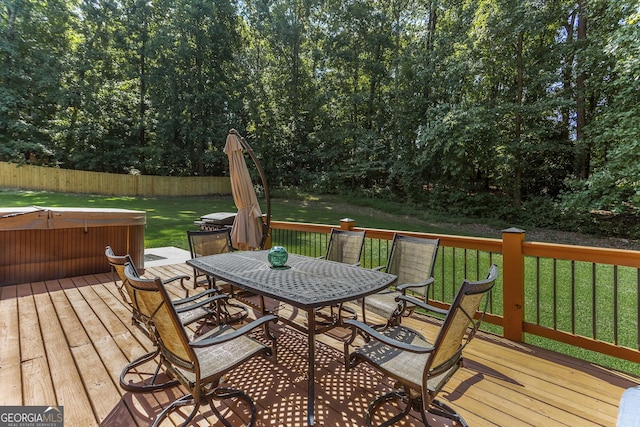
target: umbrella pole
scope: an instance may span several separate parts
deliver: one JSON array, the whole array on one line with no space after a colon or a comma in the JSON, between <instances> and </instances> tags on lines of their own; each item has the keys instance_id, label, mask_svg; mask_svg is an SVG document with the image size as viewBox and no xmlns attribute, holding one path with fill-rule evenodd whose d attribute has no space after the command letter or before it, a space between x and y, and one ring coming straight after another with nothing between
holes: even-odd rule
<instances>
[{"instance_id":1,"label":"umbrella pole","mask_svg":"<svg viewBox=\"0 0 640 427\"><path fill-rule=\"evenodd\" d=\"M239 139L243 147L249 154L251 158L258 170L265 193L266 203L266 219L262 221L262 237L260 245L260 249L264 249L270 236L271 204L269 188L264 171L253 150L246 140L235 129L231 129L228 134L235 134Z\"/></svg>"}]
</instances>

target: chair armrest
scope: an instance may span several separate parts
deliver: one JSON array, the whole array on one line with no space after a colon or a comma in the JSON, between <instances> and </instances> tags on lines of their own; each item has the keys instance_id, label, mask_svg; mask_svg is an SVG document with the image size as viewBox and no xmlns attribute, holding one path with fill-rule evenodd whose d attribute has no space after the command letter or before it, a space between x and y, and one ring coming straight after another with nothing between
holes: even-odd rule
<instances>
[{"instance_id":1,"label":"chair armrest","mask_svg":"<svg viewBox=\"0 0 640 427\"><path fill-rule=\"evenodd\" d=\"M187 312L196 308L197 308L214 303L220 300L228 300L229 296L225 294L219 294L209 298L193 303L194 304L183 305L179 307L175 307L176 312L179 313Z\"/></svg>"},{"instance_id":2,"label":"chair armrest","mask_svg":"<svg viewBox=\"0 0 640 427\"><path fill-rule=\"evenodd\" d=\"M242 327L230 333L205 339L200 341L193 341L189 343L190 346L196 348L206 347L230 341L244 335L253 330L269 322L278 320L277 316L273 315L267 315L261 317Z\"/></svg>"},{"instance_id":3,"label":"chair armrest","mask_svg":"<svg viewBox=\"0 0 640 427\"><path fill-rule=\"evenodd\" d=\"M181 284L184 280L190 280L190 276L186 275L180 275L178 276L177 276L162 280L162 283L165 284L173 282L177 280L181 280Z\"/></svg>"},{"instance_id":4,"label":"chair armrest","mask_svg":"<svg viewBox=\"0 0 640 427\"><path fill-rule=\"evenodd\" d=\"M425 310L430 311L444 315L448 314L449 310L439 308L426 303L420 300L408 295L400 295L396 298L397 302L402 300Z\"/></svg>"},{"instance_id":5,"label":"chair armrest","mask_svg":"<svg viewBox=\"0 0 640 427\"><path fill-rule=\"evenodd\" d=\"M434 346L425 347L412 345L399 341L393 339L383 334L364 323L353 319L348 319L342 324L351 326L354 331L358 329L364 332L372 339L374 339L392 347L414 353L429 353L434 350ZM411 329L401 326L399 328L409 330Z\"/></svg>"},{"instance_id":6,"label":"chair armrest","mask_svg":"<svg viewBox=\"0 0 640 427\"><path fill-rule=\"evenodd\" d=\"M220 291L218 289L212 288L192 296L172 301L172 302L174 306L178 306L182 304L189 303L204 297L209 297L212 295L220 294Z\"/></svg>"},{"instance_id":7,"label":"chair armrest","mask_svg":"<svg viewBox=\"0 0 640 427\"><path fill-rule=\"evenodd\" d=\"M373 268L372 269L376 271L380 271L384 269L386 270L386 265L380 265L382 266L378 266Z\"/></svg>"},{"instance_id":8,"label":"chair armrest","mask_svg":"<svg viewBox=\"0 0 640 427\"><path fill-rule=\"evenodd\" d=\"M423 282L417 283L409 283L403 284L396 286L396 290L401 292L404 293L406 289L417 288L425 287L430 285L434 282L434 278L430 276L430 278Z\"/></svg>"}]
</instances>

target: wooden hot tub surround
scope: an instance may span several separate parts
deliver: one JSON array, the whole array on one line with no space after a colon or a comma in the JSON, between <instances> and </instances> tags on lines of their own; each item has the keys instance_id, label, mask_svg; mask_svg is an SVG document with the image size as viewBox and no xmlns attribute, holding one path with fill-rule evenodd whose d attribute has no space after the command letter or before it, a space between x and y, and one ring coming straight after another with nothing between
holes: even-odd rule
<instances>
[{"instance_id":1,"label":"wooden hot tub surround","mask_svg":"<svg viewBox=\"0 0 640 427\"><path fill-rule=\"evenodd\" d=\"M142 211L102 208L62 208L28 207L26 208L0 208L0 286L106 272L110 271L110 267L104 255L105 246L110 245L116 253L129 253L138 267L144 269L144 229L146 221L146 213Z\"/></svg>"}]
</instances>

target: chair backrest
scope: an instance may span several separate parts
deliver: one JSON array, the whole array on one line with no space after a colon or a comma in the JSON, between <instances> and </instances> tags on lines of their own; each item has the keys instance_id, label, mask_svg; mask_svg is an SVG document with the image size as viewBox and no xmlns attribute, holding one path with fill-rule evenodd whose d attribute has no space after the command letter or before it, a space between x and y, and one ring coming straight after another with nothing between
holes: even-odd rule
<instances>
[{"instance_id":1,"label":"chair backrest","mask_svg":"<svg viewBox=\"0 0 640 427\"><path fill-rule=\"evenodd\" d=\"M449 366L461 357L462 350L474 336L482 321L487 308L488 298L481 310L480 305L484 296L492 289L498 276L498 268L494 263L489 270L485 280L473 282L464 280L459 289L434 343L434 350L426 366L425 375L432 369L437 369L443 365Z\"/></svg>"},{"instance_id":2,"label":"chair backrest","mask_svg":"<svg viewBox=\"0 0 640 427\"><path fill-rule=\"evenodd\" d=\"M121 290L122 298L130 305L131 305L134 311L134 316L140 312L139 302L136 299L134 290L131 287L126 277L124 270L127 263L131 264L132 274L139 276L138 272L129 254L123 255L115 255L111 247L107 246L105 249L105 255L108 261L120 280L123 288L125 289L129 298L128 302Z\"/></svg>"},{"instance_id":3,"label":"chair backrest","mask_svg":"<svg viewBox=\"0 0 640 427\"><path fill-rule=\"evenodd\" d=\"M359 264L365 240L365 231L352 231L336 229L332 229L326 251L325 259L338 262L354 265Z\"/></svg>"},{"instance_id":4,"label":"chair backrest","mask_svg":"<svg viewBox=\"0 0 640 427\"><path fill-rule=\"evenodd\" d=\"M431 239L395 234L393 240L386 267L386 272L397 276L396 285L408 284L424 282L432 276L436 257L439 245L439 239ZM425 297L426 288L411 289Z\"/></svg>"},{"instance_id":5,"label":"chair backrest","mask_svg":"<svg viewBox=\"0 0 640 427\"><path fill-rule=\"evenodd\" d=\"M232 251L230 232L230 228L222 228L222 229L202 231L187 231L188 238L191 256L193 258L224 253Z\"/></svg>"},{"instance_id":6,"label":"chair backrest","mask_svg":"<svg viewBox=\"0 0 640 427\"><path fill-rule=\"evenodd\" d=\"M158 343L163 356L172 363L182 368L193 371L197 368L197 361L193 349L188 345L189 340L170 298L160 278L149 279L138 276L132 264L126 264L125 269L125 275L135 293L137 298L148 311L150 322L158 338Z\"/></svg>"}]
</instances>

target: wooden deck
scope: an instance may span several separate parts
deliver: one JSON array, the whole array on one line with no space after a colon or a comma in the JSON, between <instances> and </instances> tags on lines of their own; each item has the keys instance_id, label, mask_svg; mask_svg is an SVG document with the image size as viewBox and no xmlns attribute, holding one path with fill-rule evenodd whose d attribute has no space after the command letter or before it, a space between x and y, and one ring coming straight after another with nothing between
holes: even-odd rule
<instances>
[{"instance_id":1,"label":"wooden deck","mask_svg":"<svg viewBox=\"0 0 640 427\"><path fill-rule=\"evenodd\" d=\"M151 349L150 342L131 322L129 309L121 300L110 273L0 287L0 405L64 405L65 426L146 426L162 408L184 392L178 388L152 394L133 394L123 391L118 384L119 372L129 361ZM637 378L611 371L588 363L530 346L512 343L497 337L481 334L468 347L466 364L449 383L441 397L459 411L471 426L548 426L615 425L618 403L623 390L640 382ZM280 426L306 426L306 337L280 325L278 332L278 364L260 358L233 371L226 380L230 385L245 390L257 404L257 425ZM390 380L362 366L347 374L343 369L340 336L339 329L332 336L323 335L317 350L316 426L360 426L364 424L364 412L371 399L390 388ZM168 276L193 273L184 263L147 269L145 276ZM221 402L219 408L236 425L243 425L244 412L230 402ZM197 425L215 425L218 420L206 406L196 420ZM432 335L435 327L430 321L407 319L411 325L424 327L427 335ZM400 425L421 425L417 418L410 418ZM442 420L435 419L433 426L449 425ZM170 420L178 426L181 416L177 414Z\"/></svg>"}]
</instances>

